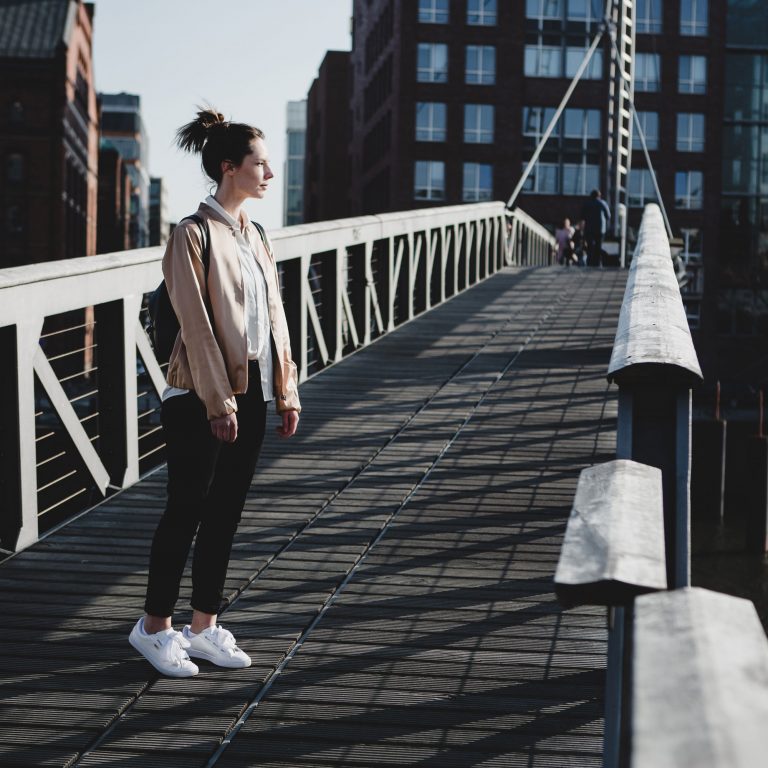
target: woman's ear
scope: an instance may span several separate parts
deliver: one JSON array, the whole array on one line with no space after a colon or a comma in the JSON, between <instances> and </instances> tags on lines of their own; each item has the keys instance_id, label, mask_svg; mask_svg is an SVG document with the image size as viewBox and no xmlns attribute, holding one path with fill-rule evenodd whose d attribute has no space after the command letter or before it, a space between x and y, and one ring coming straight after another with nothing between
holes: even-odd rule
<instances>
[{"instance_id":1,"label":"woman's ear","mask_svg":"<svg viewBox=\"0 0 768 768\"><path fill-rule=\"evenodd\" d=\"M221 165L222 175L229 173L230 174L234 173L235 169L234 165L231 161L227 160L222 160Z\"/></svg>"}]
</instances>

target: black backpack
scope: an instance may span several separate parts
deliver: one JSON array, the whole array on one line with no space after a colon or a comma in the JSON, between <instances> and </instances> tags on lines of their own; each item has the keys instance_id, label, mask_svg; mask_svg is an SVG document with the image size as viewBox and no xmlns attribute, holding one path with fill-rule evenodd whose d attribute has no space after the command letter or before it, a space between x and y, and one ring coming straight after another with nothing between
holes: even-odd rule
<instances>
[{"instance_id":1,"label":"black backpack","mask_svg":"<svg viewBox=\"0 0 768 768\"><path fill-rule=\"evenodd\" d=\"M147 332L153 348L158 363L162 365L168 362L180 329L178 319L172 306L165 281L164 279L155 290L149 295L147 307L148 311L148 319ZM186 217L194 221L200 230L202 246L202 260L207 281L210 259L210 248L208 227L205 221L196 214Z\"/></svg>"},{"instance_id":2,"label":"black backpack","mask_svg":"<svg viewBox=\"0 0 768 768\"><path fill-rule=\"evenodd\" d=\"M162 365L168 362L180 329L178 319L172 306L164 279L157 288L150 294L147 307L148 311L148 320L147 331L158 363ZM207 282L210 260L210 250L209 233L207 223L196 214L185 217L194 221L200 230L202 246L202 260ZM269 250L264 229L256 222L252 220L267 251Z\"/></svg>"}]
</instances>

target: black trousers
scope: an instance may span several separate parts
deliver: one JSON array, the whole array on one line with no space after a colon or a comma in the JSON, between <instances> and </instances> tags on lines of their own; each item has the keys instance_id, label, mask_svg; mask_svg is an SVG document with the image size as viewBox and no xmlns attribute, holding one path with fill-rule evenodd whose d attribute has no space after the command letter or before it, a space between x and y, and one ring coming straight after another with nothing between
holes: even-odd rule
<instances>
[{"instance_id":1,"label":"black trousers","mask_svg":"<svg viewBox=\"0 0 768 768\"><path fill-rule=\"evenodd\" d=\"M587 266L602 266L602 233L589 232L584 235L584 245L587 256Z\"/></svg>"},{"instance_id":2,"label":"black trousers","mask_svg":"<svg viewBox=\"0 0 768 768\"><path fill-rule=\"evenodd\" d=\"M162 422L166 444L168 480L166 508L155 533L152 545L145 608L147 614L160 617L172 616L187 558L196 533L192 567L192 608L210 614L219 613L232 543L254 472L265 433L266 407L261 391L258 364L251 363L249 369L250 386L247 393L237 396L238 435L234 443L224 443L213 437L203 404L194 392L169 398L162 405Z\"/></svg>"}]
</instances>

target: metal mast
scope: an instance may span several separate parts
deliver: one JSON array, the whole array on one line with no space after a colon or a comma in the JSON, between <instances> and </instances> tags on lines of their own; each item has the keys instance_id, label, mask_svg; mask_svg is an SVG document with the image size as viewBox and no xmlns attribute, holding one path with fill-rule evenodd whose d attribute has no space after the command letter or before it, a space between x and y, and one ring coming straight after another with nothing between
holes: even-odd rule
<instances>
[{"instance_id":1,"label":"metal mast","mask_svg":"<svg viewBox=\"0 0 768 768\"><path fill-rule=\"evenodd\" d=\"M620 237L622 224L626 219L627 193L629 174L631 166L634 88L635 16L635 0L611 0L608 19L608 32L612 38L609 80L608 128L607 157L608 179L607 199L611 202L614 214L612 218L614 235Z\"/></svg>"}]
</instances>

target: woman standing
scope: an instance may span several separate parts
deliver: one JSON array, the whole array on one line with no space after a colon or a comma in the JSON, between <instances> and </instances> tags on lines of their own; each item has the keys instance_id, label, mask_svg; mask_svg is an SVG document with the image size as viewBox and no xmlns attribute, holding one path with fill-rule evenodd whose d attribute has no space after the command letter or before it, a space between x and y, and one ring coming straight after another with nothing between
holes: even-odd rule
<instances>
[{"instance_id":1,"label":"woman standing","mask_svg":"<svg viewBox=\"0 0 768 768\"><path fill-rule=\"evenodd\" d=\"M249 198L263 199L272 176L263 133L256 127L227 121L214 110L200 110L196 119L178 130L177 143L184 150L201 154L203 168L217 188L197 210L198 222L186 218L173 231L163 259L163 271L169 296L181 327L170 357L162 406L162 421L167 452L168 502L153 539L144 614L131 631L129 641L160 673L178 677L194 676L199 670L189 657L205 659L217 665L232 668L248 667L251 661L229 631L217 624L232 543L264 438L267 402L274 399L282 421L276 432L284 439L297 430L300 409L297 382L274 258L268 239L250 222L240 206ZM192 571L192 621L181 632L173 630L172 617L186 560L196 534Z\"/></svg>"}]
</instances>

